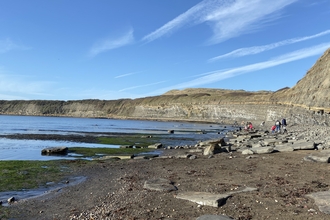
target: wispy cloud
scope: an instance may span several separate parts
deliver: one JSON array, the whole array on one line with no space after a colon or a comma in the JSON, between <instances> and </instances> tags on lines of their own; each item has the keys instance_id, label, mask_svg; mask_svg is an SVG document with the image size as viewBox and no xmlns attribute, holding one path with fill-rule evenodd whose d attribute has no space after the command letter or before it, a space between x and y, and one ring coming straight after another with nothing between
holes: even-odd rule
<instances>
[{"instance_id":1,"label":"wispy cloud","mask_svg":"<svg viewBox=\"0 0 330 220\"><path fill-rule=\"evenodd\" d=\"M30 95L49 96L49 94L45 91L49 91L49 88L54 84L53 82L45 81L36 81L28 80L27 77L20 75L21 76L13 75L9 75L1 73L0 74L0 92L5 93L9 93L13 94L9 96L6 97L10 97L10 96L15 97L26 97Z\"/></svg>"},{"instance_id":2,"label":"wispy cloud","mask_svg":"<svg viewBox=\"0 0 330 220\"><path fill-rule=\"evenodd\" d=\"M113 77L116 78L120 78L125 77L139 73L141 72L132 72L130 73L124 74Z\"/></svg>"},{"instance_id":3,"label":"wispy cloud","mask_svg":"<svg viewBox=\"0 0 330 220\"><path fill-rule=\"evenodd\" d=\"M98 42L93 45L89 52L89 56L92 57L94 57L99 54L110 50L125 46L134 42L133 29L131 29L125 33L121 36L117 38L110 38L102 40Z\"/></svg>"},{"instance_id":4,"label":"wispy cloud","mask_svg":"<svg viewBox=\"0 0 330 220\"><path fill-rule=\"evenodd\" d=\"M240 57L250 55L258 54L279 47L304 41L330 34L330 30L325 30L327 31L324 31L314 35L297 38L294 38L266 45L250 47L242 48L238 49L222 55L214 57L208 60L209 62L213 62L221 59L233 57Z\"/></svg>"},{"instance_id":5,"label":"wispy cloud","mask_svg":"<svg viewBox=\"0 0 330 220\"><path fill-rule=\"evenodd\" d=\"M238 0L234 1L226 0L205 0L194 6L184 13L164 25L153 32L143 37L142 41L150 42L164 36L172 33L178 29L186 25L195 25L203 23L210 25L213 31L213 35L208 42L210 44L216 44L231 38L245 34L255 30L264 25L265 20L270 19L270 16L278 12L282 9L299 0L280 0L269 2L269 0L252 0L248 1L244 0Z\"/></svg>"},{"instance_id":6,"label":"wispy cloud","mask_svg":"<svg viewBox=\"0 0 330 220\"><path fill-rule=\"evenodd\" d=\"M166 82L168 81L161 81L159 82L153 83L142 85L135 86L126 88L124 89L119 90L119 92L121 92L134 89L144 87L146 87L159 84Z\"/></svg>"},{"instance_id":7,"label":"wispy cloud","mask_svg":"<svg viewBox=\"0 0 330 220\"><path fill-rule=\"evenodd\" d=\"M16 43L12 40L9 38L7 38L3 40L0 40L0 53L4 53L14 50L28 50L32 48L29 47L25 47L27 46L20 45Z\"/></svg>"},{"instance_id":8,"label":"wispy cloud","mask_svg":"<svg viewBox=\"0 0 330 220\"><path fill-rule=\"evenodd\" d=\"M262 62L257 63L240 67L227 70L219 70L187 82L179 84L156 91L156 92L161 93L174 89L179 89L190 88L212 83L216 82L239 75L260 70L269 68L298 60L313 56L319 55L323 53L330 47L330 42L322 44L316 46L299 50L289 53L283 55L272 59L268 61Z\"/></svg>"}]
</instances>

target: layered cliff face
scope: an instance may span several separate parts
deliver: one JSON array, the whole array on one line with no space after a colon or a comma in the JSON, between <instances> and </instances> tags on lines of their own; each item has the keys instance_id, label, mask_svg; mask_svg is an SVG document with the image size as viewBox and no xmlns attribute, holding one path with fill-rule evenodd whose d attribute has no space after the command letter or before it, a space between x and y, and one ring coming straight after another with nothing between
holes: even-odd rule
<instances>
[{"instance_id":1,"label":"layered cliff face","mask_svg":"<svg viewBox=\"0 0 330 220\"><path fill-rule=\"evenodd\" d=\"M322 111L330 113L330 56L330 49L328 49L317 61L315 64L307 73L295 86L290 89L285 90L273 95L273 98L282 103L295 105L303 107L307 109L318 111Z\"/></svg>"},{"instance_id":2,"label":"layered cliff face","mask_svg":"<svg viewBox=\"0 0 330 220\"><path fill-rule=\"evenodd\" d=\"M326 113L330 113L329 93L330 91L330 48L324 54L307 73L305 77L298 82L293 88L285 88L276 92L263 91L255 92L248 92L243 90L199 89L172 90L160 96L149 97L131 100L131 99L112 100L108 101L104 100L55 101L43 101L39 100L25 101L0 101L0 114L31 115L60 116L85 117L128 118L141 119L206 121L224 123L232 123L235 121L246 120L258 122L265 121L273 121L285 117L287 118L289 123L319 124L330 125L330 119Z\"/></svg>"}]
</instances>

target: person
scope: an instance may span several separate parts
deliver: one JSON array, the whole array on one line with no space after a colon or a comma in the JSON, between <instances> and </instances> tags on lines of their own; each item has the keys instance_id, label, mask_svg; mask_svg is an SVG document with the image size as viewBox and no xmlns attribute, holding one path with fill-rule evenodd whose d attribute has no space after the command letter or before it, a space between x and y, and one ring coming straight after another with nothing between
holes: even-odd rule
<instances>
[{"instance_id":1,"label":"person","mask_svg":"<svg viewBox=\"0 0 330 220\"><path fill-rule=\"evenodd\" d=\"M253 126L251 122L250 122L248 126L248 128L252 131L253 130Z\"/></svg>"},{"instance_id":2,"label":"person","mask_svg":"<svg viewBox=\"0 0 330 220\"><path fill-rule=\"evenodd\" d=\"M284 117L282 120L282 129L283 133L286 133L287 132L286 127L287 125L286 120Z\"/></svg>"},{"instance_id":3,"label":"person","mask_svg":"<svg viewBox=\"0 0 330 220\"><path fill-rule=\"evenodd\" d=\"M271 128L272 133L275 133L276 126L274 124Z\"/></svg>"},{"instance_id":4,"label":"person","mask_svg":"<svg viewBox=\"0 0 330 220\"><path fill-rule=\"evenodd\" d=\"M275 123L276 129L275 131L278 132L280 132L281 123L278 119Z\"/></svg>"},{"instance_id":5,"label":"person","mask_svg":"<svg viewBox=\"0 0 330 220\"><path fill-rule=\"evenodd\" d=\"M287 131L286 126L282 126L283 134L286 133L287 133Z\"/></svg>"}]
</instances>

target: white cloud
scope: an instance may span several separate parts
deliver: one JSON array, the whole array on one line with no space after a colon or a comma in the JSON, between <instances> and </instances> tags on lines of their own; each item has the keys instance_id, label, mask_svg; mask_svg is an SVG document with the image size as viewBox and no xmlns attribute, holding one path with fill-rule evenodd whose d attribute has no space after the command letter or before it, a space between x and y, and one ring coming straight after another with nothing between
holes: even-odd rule
<instances>
[{"instance_id":1,"label":"white cloud","mask_svg":"<svg viewBox=\"0 0 330 220\"><path fill-rule=\"evenodd\" d=\"M256 54L262 53L262 52L277 48L278 47L296 43L303 41L309 40L315 38L320 37L324 35L330 34L330 30L325 30L327 31L324 31L314 35L297 38L294 38L266 45L250 47L242 48L238 49L222 55L214 57L208 60L211 62L226 58L233 57L239 57Z\"/></svg>"},{"instance_id":2,"label":"white cloud","mask_svg":"<svg viewBox=\"0 0 330 220\"><path fill-rule=\"evenodd\" d=\"M184 13L164 25L153 32L145 36L142 40L148 42L155 40L165 35L171 34L171 33L185 25L194 25L204 23L206 23L210 25L213 31L213 35L208 43L211 44L216 44L231 38L248 33L262 26L267 19L270 19L273 14L280 12L280 10L299 0L279 0L275 1L263 0L252 0L248 1L244 0L238 0L234 1L228 0L205 0L194 6Z\"/></svg>"},{"instance_id":3,"label":"white cloud","mask_svg":"<svg viewBox=\"0 0 330 220\"><path fill-rule=\"evenodd\" d=\"M49 89L53 84L53 82L43 81L33 81L26 79L28 78L24 76L10 75L11 76L4 74L0 73L0 92L8 94L5 96L9 98L12 97L26 97L21 99L27 99L27 97L27 96L32 95L45 96L49 96L49 94L45 91L49 91Z\"/></svg>"},{"instance_id":4,"label":"white cloud","mask_svg":"<svg viewBox=\"0 0 330 220\"><path fill-rule=\"evenodd\" d=\"M5 40L0 40L0 53L4 53L14 50L27 50L31 49L31 48L21 45L19 45L11 40L10 38L6 38Z\"/></svg>"},{"instance_id":5,"label":"white cloud","mask_svg":"<svg viewBox=\"0 0 330 220\"><path fill-rule=\"evenodd\" d=\"M116 78L120 78L125 77L139 73L141 72L132 72L130 73L124 74L113 77Z\"/></svg>"},{"instance_id":6,"label":"white cloud","mask_svg":"<svg viewBox=\"0 0 330 220\"><path fill-rule=\"evenodd\" d=\"M92 48L91 48L89 52L89 56L93 57L101 53L114 49L125 46L134 42L133 29L130 29L129 31L125 33L121 36L117 38L113 39L114 38L107 38L109 39L102 40L94 44Z\"/></svg>"},{"instance_id":7,"label":"white cloud","mask_svg":"<svg viewBox=\"0 0 330 220\"><path fill-rule=\"evenodd\" d=\"M330 46L330 42L322 44L316 46L303 49L299 50L289 53L283 55L272 59L268 61L262 62L235 68L227 70L219 70L187 82L179 84L156 91L154 92L161 93L174 89L179 89L190 88L212 83L216 82L239 75L260 70L269 68L298 60L313 56L319 55L324 53Z\"/></svg>"},{"instance_id":8,"label":"white cloud","mask_svg":"<svg viewBox=\"0 0 330 220\"><path fill-rule=\"evenodd\" d=\"M121 92L134 89L144 87L146 87L159 84L166 82L167 81L162 81L154 83L153 83L142 85L135 86L126 88L119 90L119 92Z\"/></svg>"}]
</instances>

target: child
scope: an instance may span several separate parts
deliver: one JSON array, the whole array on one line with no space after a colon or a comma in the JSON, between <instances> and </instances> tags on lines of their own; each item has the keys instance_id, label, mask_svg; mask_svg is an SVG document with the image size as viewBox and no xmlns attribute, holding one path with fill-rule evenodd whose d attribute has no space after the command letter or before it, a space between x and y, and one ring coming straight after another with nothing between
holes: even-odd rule
<instances>
[{"instance_id":1,"label":"child","mask_svg":"<svg viewBox=\"0 0 330 220\"><path fill-rule=\"evenodd\" d=\"M275 133L276 126L274 124L271 128L273 134L274 133Z\"/></svg>"}]
</instances>

